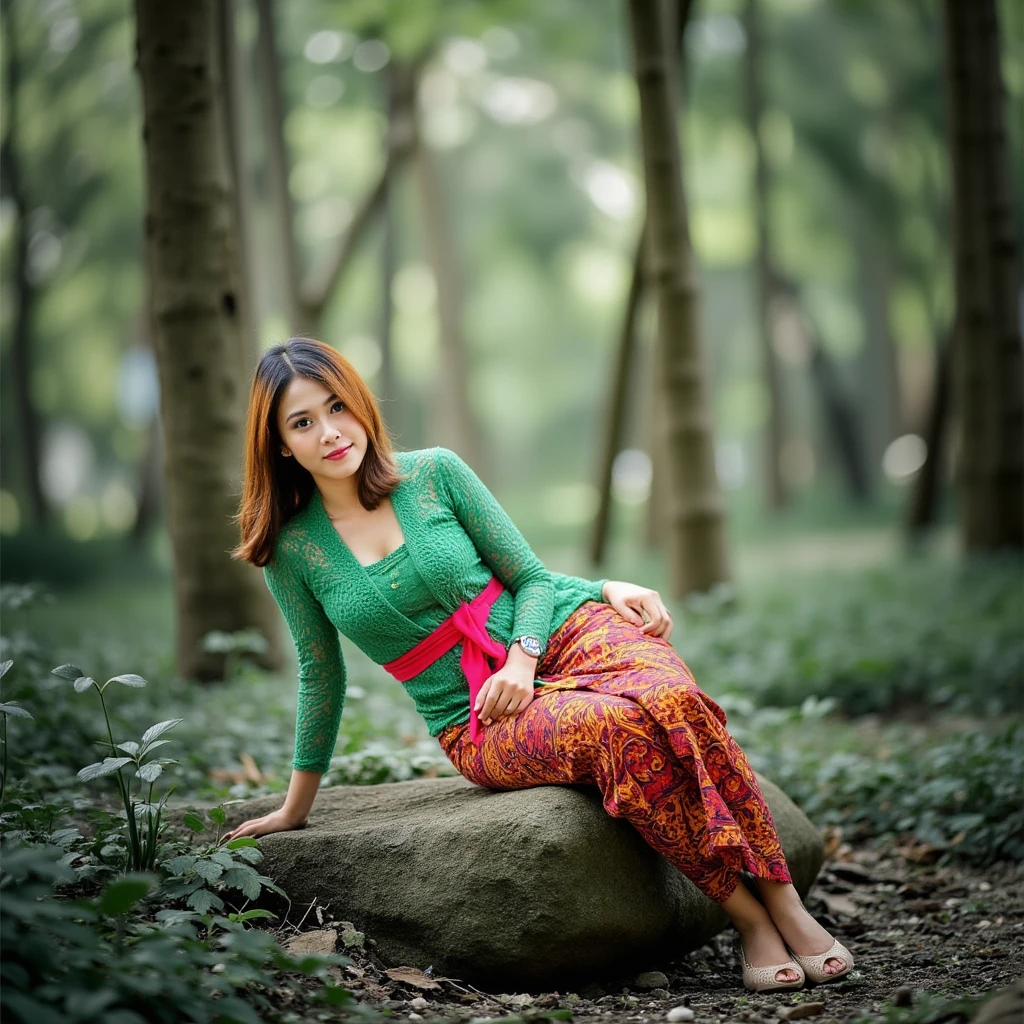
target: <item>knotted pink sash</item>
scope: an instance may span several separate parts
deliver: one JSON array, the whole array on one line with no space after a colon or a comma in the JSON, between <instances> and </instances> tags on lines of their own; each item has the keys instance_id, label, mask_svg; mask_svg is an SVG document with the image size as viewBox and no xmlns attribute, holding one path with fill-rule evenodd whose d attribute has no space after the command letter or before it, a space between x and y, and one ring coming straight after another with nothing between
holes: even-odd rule
<instances>
[{"instance_id":1,"label":"knotted pink sash","mask_svg":"<svg viewBox=\"0 0 1024 1024\"><path fill-rule=\"evenodd\" d=\"M507 655L505 647L491 638L487 632L486 625L492 605L505 588L497 577L492 577L487 586L471 602L464 602L430 634L403 655L382 666L403 684L425 669L459 642L464 642L459 664L469 686L470 712L470 736L474 743L479 743L482 731L475 705L477 696L485 680L504 665Z\"/></svg>"}]
</instances>

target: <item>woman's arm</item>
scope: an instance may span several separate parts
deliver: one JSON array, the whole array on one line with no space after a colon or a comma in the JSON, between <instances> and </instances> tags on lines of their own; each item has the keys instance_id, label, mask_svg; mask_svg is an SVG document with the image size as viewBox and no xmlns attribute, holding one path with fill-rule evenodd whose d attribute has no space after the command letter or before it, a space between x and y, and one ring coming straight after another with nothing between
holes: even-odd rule
<instances>
[{"instance_id":1,"label":"woman's arm","mask_svg":"<svg viewBox=\"0 0 1024 1024\"><path fill-rule=\"evenodd\" d=\"M471 468L454 452L443 447L436 450L441 477L455 515L473 541L483 560L515 598L513 639L528 633L544 641L548 638L554 606L554 585L551 575L494 496Z\"/></svg>"},{"instance_id":2,"label":"woman's arm","mask_svg":"<svg viewBox=\"0 0 1024 1024\"><path fill-rule=\"evenodd\" d=\"M337 738L347 686L347 675L337 630L303 578L299 554L280 542L274 560L264 568L264 578L285 619L297 651L299 669L293 768L287 795L282 808L262 817L243 822L225 837L254 836L302 827L307 821L323 774L328 770Z\"/></svg>"}]
</instances>

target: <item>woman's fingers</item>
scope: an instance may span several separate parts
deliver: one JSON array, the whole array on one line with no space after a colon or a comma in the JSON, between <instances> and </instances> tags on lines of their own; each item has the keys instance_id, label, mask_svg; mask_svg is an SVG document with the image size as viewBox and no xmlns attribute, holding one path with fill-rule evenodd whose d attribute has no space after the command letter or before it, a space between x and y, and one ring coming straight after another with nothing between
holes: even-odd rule
<instances>
[{"instance_id":1,"label":"woman's fingers","mask_svg":"<svg viewBox=\"0 0 1024 1024\"><path fill-rule=\"evenodd\" d=\"M642 606L650 621L640 628L646 635L661 636L668 640L668 635L671 631L672 621L669 612L657 593L653 591L642 599Z\"/></svg>"}]
</instances>

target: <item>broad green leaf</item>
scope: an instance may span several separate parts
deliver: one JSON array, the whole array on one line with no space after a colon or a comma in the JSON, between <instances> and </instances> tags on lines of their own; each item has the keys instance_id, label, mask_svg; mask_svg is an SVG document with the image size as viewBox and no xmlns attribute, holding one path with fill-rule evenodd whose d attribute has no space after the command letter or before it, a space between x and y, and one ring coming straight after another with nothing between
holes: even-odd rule
<instances>
[{"instance_id":1,"label":"broad green leaf","mask_svg":"<svg viewBox=\"0 0 1024 1024\"><path fill-rule=\"evenodd\" d=\"M201 878L210 883L217 881L225 873L223 868L220 864L208 859L198 859L192 868Z\"/></svg>"},{"instance_id":2,"label":"broad green leaf","mask_svg":"<svg viewBox=\"0 0 1024 1024\"><path fill-rule=\"evenodd\" d=\"M188 896L187 905L201 914L208 913L211 908L220 909L224 907L223 901L208 889L199 889Z\"/></svg>"},{"instance_id":3,"label":"broad green leaf","mask_svg":"<svg viewBox=\"0 0 1024 1024\"><path fill-rule=\"evenodd\" d=\"M117 744L117 747L133 757L139 753L139 744L133 741L125 741L125 742Z\"/></svg>"},{"instance_id":4,"label":"broad green leaf","mask_svg":"<svg viewBox=\"0 0 1024 1024\"><path fill-rule=\"evenodd\" d=\"M197 833L205 830L206 826L202 819L197 814L189 812L183 815L182 821L188 828Z\"/></svg>"},{"instance_id":5,"label":"broad green leaf","mask_svg":"<svg viewBox=\"0 0 1024 1024\"><path fill-rule=\"evenodd\" d=\"M157 762L149 762L141 767L137 772L137 776L146 782L153 783L163 773L163 766Z\"/></svg>"},{"instance_id":6,"label":"broad green leaf","mask_svg":"<svg viewBox=\"0 0 1024 1024\"><path fill-rule=\"evenodd\" d=\"M33 719L34 716L15 702L0 704L0 713L7 714L15 717Z\"/></svg>"},{"instance_id":7,"label":"broad green leaf","mask_svg":"<svg viewBox=\"0 0 1024 1024\"><path fill-rule=\"evenodd\" d=\"M226 820L225 814L222 808L218 807L208 809L208 816L216 823L220 825L224 824Z\"/></svg>"},{"instance_id":8,"label":"broad green leaf","mask_svg":"<svg viewBox=\"0 0 1024 1024\"><path fill-rule=\"evenodd\" d=\"M82 781L88 781L117 771L126 764L130 763L133 759L129 757L113 758L107 757L104 761L95 763L82 769L76 775Z\"/></svg>"},{"instance_id":9,"label":"broad green leaf","mask_svg":"<svg viewBox=\"0 0 1024 1024\"><path fill-rule=\"evenodd\" d=\"M256 919L277 919L277 915L265 909L257 908L242 913L230 915L232 920L236 920L242 923Z\"/></svg>"},{"instance_id":10,"label":"broad green leaf","mask_svg":"<svg viewBox=\"0 0 1024 1024\"><path fill-rule=\"evenodd\" d=\"M196 860L196 855L178 855L163 864L172 875L183 875L192 867Z\"/></svg>"},{"instance_id":11,"label":"broad green leaf","mask_svg":"<svg viewBox=\"0 0 1024 1024\"><path fill-rule=\"evenodd\" d=\"M223 879L224 885L240 889L249 900L256 900L260 894L260 885L258 873L247 865L241 865L224 872Z\"/></svg>"},{"instance_id":12,"label":"broad green leaf","mask_svg":"<svg viewBox=\"0 0 1024 1024\"><path fill-rule=\"evenodd\" d=\"M85 674L76 666L68 663L51 670L51 674L72 682Z\"/></svg>"},{"instance_id":13,"label":"broad green leaf","mask_svg":"<svg viewBox=\"0 0 1024 1024\"><path fill-rule=\"evenodd\" d=\"M235 867L237 864L231 853L224 849L219 849L210 855L210 859L221 865L223 868L228 869Z\"/></svg>"},{"instance_id":14,"label":"broad green leaf","mask_svg":"<svg viewBox=\"0 0 1024 1024\"><path fill-rule=\"evenodd\" d=\"M171 742L169 739L161 739L152 742L146 743L140 748L143 754L147 754L157 747L164 744Z\"/></svg>"},{"instance_id":15,"label":"broad green leaf","mask_svg":"<svg viewBox=\"0 0 1024 1024\"><path fill-rule=\"evenodd\" d=\"M133 876L129 875L110 884L104 892L98 905L101 912L109 916L115 916L125 913L149 892L153 885L154 879L148 876Z\"/></svg>"},{"instance_id":16,"label":"broad green leaf","mask_svg":"<svg viewBox=\"0 0 1024 1024\"><path fill-rule=\"evenodd\" d=\"M13 664L13 660L8 660L0 664L0 680L6 675L7 671L11 668Z\"/></svg>"},{"instance_id":17,"label":"broad green leaf","mask_svg":"<svg viewBox=\"0 0 1024 1024\"><path fill-rule=\"evenodd\" d=\"M129 673L120 675L111 678L106 682L118 682L131 687L139 688L147 686L147 681L142 677L136 674Z\"/></svg>"},{"instance_id":18,"label":"broad green leaf","mask_svg":"<svg viewBox=\"0 0 1024 1024\"><path fill-rule=\"evenodd\" d=\"M178 718L164 721L150 727L142 736L142 742L144 746L151 744L155 740L166 731L181 723L183 719Z\"/></svg>"},{"instance_id":19,"label":"broad green leaf","mask_svg":"<svg viewBox=\"0 0 1024 1024\"><path fill-rule=\"evenodd\" d=\"M95 680L87 676L79 676L74 682L75 691L80 693L95 685Z\"/></svg>"},{"instance_id":20,"label":"broad green leaf","mask_svg":"<svg viewBox=\"0 0 1024 1024\"><path fill-rule=\"evenodd\" d=\"M262 860L264 856L263 852L257 848L244 848L238 851L238 855L247 862L253 864L259 864Z\"/></svg>"},{"instance_id":21,"label":"broad green leaf","mask_svg":"<svg viewBox=\"0 0 1024 1024\"><path fill-rule=\"evenodd\" d=\"M232 840L226 844L226 848L230 850L234 850L246 847L258 847L256 839L251 836L243 836Z\"/></svg>"}]
</instances>

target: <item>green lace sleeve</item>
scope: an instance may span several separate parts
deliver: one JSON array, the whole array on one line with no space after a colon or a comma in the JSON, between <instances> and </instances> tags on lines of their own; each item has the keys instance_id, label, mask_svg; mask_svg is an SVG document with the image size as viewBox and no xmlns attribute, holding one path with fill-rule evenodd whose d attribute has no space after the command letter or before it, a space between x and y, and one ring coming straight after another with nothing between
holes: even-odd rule
<instances>
[{"instance_id":1,"label":"green lace sleeve","mask_svg":"<svg viewBox=\"0 0 1024 1024\"><path fill-rule=\"evenodd\" d=\"M263 570L265 582L283 614L296 648L298 660L298 688L293 769L322 773L328 770L337 739L345 699L347 676L338 631L306 584L299 565L300 553L290 550L283 540L278 543L274 558Z\"/></svg>"},{"instance_id":2,"label":"green lace sleeve","mask_svg":"<svg viewBox=\"0 0 1024 1024\"><path fill-rule=\"evenodd\" d=\"M502 507L472 469L454 451L441 447L436 450L442 478L456 516L474 543L482 559L515 597L513 637L529 634L539 637L543 643L548 639L554 605L554 585L551 575Z\"/></svg>"}]
</instances>

